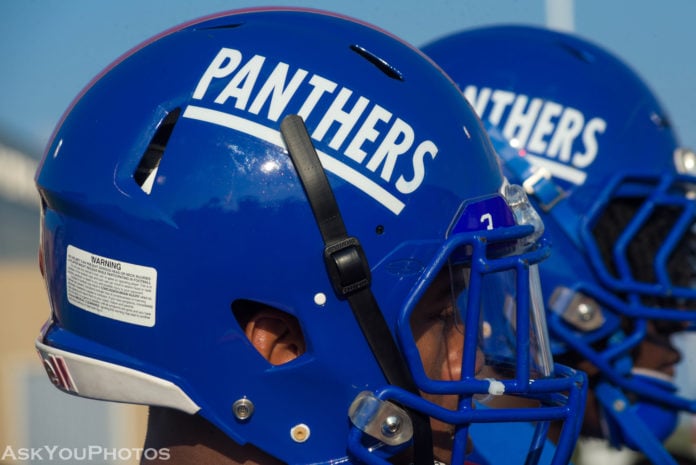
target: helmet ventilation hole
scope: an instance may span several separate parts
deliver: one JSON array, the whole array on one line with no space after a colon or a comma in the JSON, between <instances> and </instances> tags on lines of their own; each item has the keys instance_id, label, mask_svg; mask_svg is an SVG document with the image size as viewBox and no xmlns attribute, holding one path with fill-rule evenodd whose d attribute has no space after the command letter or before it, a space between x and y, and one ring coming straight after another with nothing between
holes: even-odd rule
<instances>
[{"instance_id":1,"label":"helmet ventilation hole","mask_svg":"<svg viewBox=\"0 0 696 465\"><path fill-rule=\"evenodd\" d=\"M374 65L390 78L401 81L404 80L403 74L396 68L383 59L362 47L354 44L350 46L351 50L357 53Z\"/></svg>"},{"instance_id":2,"label":"helmet ventilation hole","mask_svg":"<svg viewBox=\"0 0 696 465\"><path fill-rule=\"evenodd\" d=\"M576 58L587 63L593 63L596 59L595 55L588 50L585 50L571 44L561 42L559 43L560 47L566 50L570 54Z\"/></svg>"},{"instance_id":3,"label":"helmet ventilation hole","mask_svg":"<svg viewBox=\"0 0 696 465\"><path fill-rule=\"evenodd\" d=\"M133 174L134 180L146 194L150 194L153 186L155 177L161 160L174 127L180 115L180 109L178 107L166 115L158 127Z\"/></svg>"}]
</instances>

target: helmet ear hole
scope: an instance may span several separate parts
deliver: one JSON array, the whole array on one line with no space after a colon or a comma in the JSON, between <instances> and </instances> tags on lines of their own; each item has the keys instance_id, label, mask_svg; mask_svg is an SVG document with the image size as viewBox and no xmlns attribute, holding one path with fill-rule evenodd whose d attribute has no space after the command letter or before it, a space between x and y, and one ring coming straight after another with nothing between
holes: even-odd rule
<instances>
[{"instance_id":1,"label":"helmet ear hole","mask_svg":"<svg viewBox=\"0 0 696 465\"><path fill-rule=\"evenodd\" d=\"M299 321L293 315L262 303L249 300L237 300L231 304L233 314L242 330L253 347L272 365L281 365L289 362L299 357L305 353L306 349L305 339Z\"/></svg>"}]
</instances>

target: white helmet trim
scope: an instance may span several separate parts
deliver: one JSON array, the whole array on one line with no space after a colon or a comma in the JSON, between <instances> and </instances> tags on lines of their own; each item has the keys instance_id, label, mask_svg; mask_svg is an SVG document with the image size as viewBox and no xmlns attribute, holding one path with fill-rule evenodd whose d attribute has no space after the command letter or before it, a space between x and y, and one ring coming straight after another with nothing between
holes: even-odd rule
<instances>
[{"instance_id":1,"label":"white helmet trim","mask_svg":"<svg viewBox=\"0 0 696 465\"><path fill-rule=\"evenodd\" d=\"M81 396L104 400L139 404L154 405L173 408L191 414L195 413L201 409L180 387L171 382L140 371L54 348L36 340L35 345L53 383L61 390Z\"/></svg>"}]
</instances>

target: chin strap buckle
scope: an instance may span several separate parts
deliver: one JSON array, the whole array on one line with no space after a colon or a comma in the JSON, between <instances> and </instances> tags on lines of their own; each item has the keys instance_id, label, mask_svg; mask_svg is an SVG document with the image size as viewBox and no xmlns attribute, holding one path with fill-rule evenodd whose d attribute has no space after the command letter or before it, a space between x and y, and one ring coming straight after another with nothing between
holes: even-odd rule
<instances>
[{"instance_id":1,"label":"chin strap buckle","mask_svg":"<svg viewBox=\"0 0 696 465\"><path fill-rule=\"evenodd\" d=\"M327 269L335 291L339 297L345 298L353 293L366 288L370 286L370 282L371 276L369 267L362 247L357 239L353 237L346 237L345 239L339 240L326 246L324 250L324 258Z\"/></svg>"}]
</instances>

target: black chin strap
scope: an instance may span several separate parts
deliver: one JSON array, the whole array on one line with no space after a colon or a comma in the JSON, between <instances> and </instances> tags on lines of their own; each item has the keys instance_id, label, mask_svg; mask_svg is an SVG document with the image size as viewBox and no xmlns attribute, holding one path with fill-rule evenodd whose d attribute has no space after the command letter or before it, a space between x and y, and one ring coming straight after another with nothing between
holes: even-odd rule
<instances>
[{"instance_id":1,"label":"black chin strap","mask_svg":"<svg viewBox=\"0 0 696 465\"><path fill-rule=\"evenodd\" d=\"M339 298L347 300L362 331L388 383L418 394L419 392L370 288L370 268L363 250L357 238L349 236L327 177L303 120L299 115L287 115L281 123L281 133L293 163L301 181L318 225L325 245L324 259L334 290ZM414 429L414 465L433 465L432 433L428 416L410 409L409 414L412 420Z\"/></svg>"}]
</instances>

